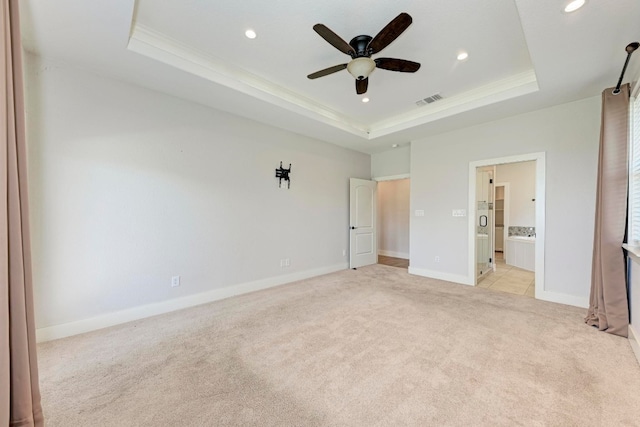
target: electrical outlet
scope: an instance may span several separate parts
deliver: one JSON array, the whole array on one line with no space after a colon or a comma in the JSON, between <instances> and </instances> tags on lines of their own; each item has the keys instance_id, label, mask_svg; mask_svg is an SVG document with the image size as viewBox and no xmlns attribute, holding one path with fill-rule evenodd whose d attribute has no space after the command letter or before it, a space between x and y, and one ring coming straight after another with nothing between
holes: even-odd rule
<instances>
[{"instance_id":1,"label":"electrical outlet","mask_svg":"<svg viewBox=\"0 0 640 427\"><path fill-rule=\"evenodd\" d=\"M343 249L342 254L344 256L346 256L346 249Z\"/></svg>"},{"instance_id":2,"label":"electrical outlet","mask_svg":"<svg viewBox=\"0 0 640 427\"><path fill-rule=\"evenodd\" d=\"M440 262L440 257L438 256L435 257L435 262L438 263Z\"/></svg>"},{"instance_id":3,"label":"electrical outlet","mask_svg":"<svg viewBox=\"0 0 640 427\"><path fill-rule=\"evenodd\" d=\"M173 276L171 280L171 287L176 287L180 286L180 276Z\"/></svg>"},{"instance_id":4,"label":"electrical outlet","mask_svg":"<svg viewBox=\"0 0 640 427\"><path fill-rule=\"evenodd\" d=\"M289 267L290 265L290 260L291 259L287 258L285 260L285 267Z\"/></svg>"}]
</instances>

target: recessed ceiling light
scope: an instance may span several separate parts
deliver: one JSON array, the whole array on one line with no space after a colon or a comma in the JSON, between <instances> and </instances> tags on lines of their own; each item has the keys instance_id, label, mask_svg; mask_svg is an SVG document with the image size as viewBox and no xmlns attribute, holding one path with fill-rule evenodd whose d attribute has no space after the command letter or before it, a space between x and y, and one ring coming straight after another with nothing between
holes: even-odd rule
<instances>
[{"instance_id":1,"label":"recessed ceiling light","mask_svg":"<svg viewBox=\"0 0 640 427\"><path fill-rule=\"evenodd\" d=\"M245 36L250 39L255 39L257 36L256 32L254 30L250 29L249 29L245 31Z\"/></svg>"},{"instance_id":2,"label":"recessed ceiling light","mask_svg":"<svg viewBox=\"0 0 640 427\"><path fill-rule=\"evenodd\" d=\"M365 98L362 98L362 102L365 103L367 103L371 100L367 97L363 97Z\"/></svg>"},{"instance_id":3,"label":"recessed ceiling light","mask_svg":"<svg viewBox=\"0 0 640 427\"><path fill-rule=\"evenodd\" d=\"M564 11L568 13L573 12L585 5L586 0L574 0L569 3L568 3L564 9Z\"/></svg>"},{"instance_id":4,"label":"recessed ceiling light","mask_svg":"<svg viewBox=\"0 0 640 427\"><path fill-rule=\"evenodd\" d=\"M460 52L462 53L458 54L457 59L460 61L464 60L468 58L468 53L466 52Z\"/></svg>"},{"instance_id":5,"label":"recessed ceiling light","mask_svg":"<svg viewBox=\"0 0 640 427\"><path fill-rule=\"evenodd\" d=\"M395 143L393 145L392 143L392 148L398 148L399 146L399 144Z\"/></svg>"}]
</instances>

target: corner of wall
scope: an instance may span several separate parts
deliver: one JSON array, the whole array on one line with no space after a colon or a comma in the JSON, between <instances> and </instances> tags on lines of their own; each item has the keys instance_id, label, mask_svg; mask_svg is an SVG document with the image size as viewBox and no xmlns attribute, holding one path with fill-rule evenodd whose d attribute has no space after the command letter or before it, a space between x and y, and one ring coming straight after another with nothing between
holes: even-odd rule
<instances>
[{"instance_id":1,"label":"corner of wall","mask_svg":"<svg viewBox=\"0 0 640 427\"><path fill-rule=\"evenodd\" d=\"M640 97L640 62L638 62L634 70L630 70L629 74L631 77L630 90L631 96L636 98Z\"/></svg>"},{"instance_id":2,"label":"corner of wall","mask_svg":"<svg viewBox=\"0 0 640 427\"><path fill-rule=\"evenodd\" d=\"M635 330L633 325L629 325L629 340L633 351L639 364L640 364L640 331Z\"/></svg>"},{"instance_id":3,"label":"corner of wall","mask_svg":"<svg viewBox=\"0 0 640 427\"><path fill-rule=\"evenodd\" d=\"M411 274L428 278L430 278L463 285L474 286L473 279L465 275L454 274L432 270L410 267L409 266L408 272Z\"/></svg>"}]
</instances>

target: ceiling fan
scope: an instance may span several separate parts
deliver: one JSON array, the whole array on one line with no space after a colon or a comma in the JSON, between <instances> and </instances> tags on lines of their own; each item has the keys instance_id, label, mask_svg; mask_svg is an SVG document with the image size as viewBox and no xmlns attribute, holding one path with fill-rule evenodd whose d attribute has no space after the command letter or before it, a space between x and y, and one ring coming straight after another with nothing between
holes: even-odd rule
<instances>
[{"instance_id":1,"label":"ceiling fan","mask_svg":"<svg viewBox=\"0 0 640 427\"><path fill-rule=\"evenodd\" d=\"M388 58L380 58L372 59L371 56L381 51L405 31L412 22L411 16L406 13L401 13L384 27L375 37L364 35L356 36L348 43L323 24L316 24L313 28L318 34L334 47L352 58L350 62L327 68L313 73L307 76L310 79L315 79L346 69L355 79L357 95L366 93L368 86L368 78L371 72L376 68L399 72L416 72L420 67L419 63L402 59Z\"/></svg>"}]
</instances>

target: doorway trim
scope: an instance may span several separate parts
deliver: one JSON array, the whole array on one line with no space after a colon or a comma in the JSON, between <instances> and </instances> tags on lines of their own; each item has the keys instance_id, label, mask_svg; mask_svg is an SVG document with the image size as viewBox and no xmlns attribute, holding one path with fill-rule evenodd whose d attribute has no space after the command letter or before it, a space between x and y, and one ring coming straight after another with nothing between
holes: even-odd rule
<instances>
[{"instance_id":1,"label":"doorway trim","mask_svg":"<svg viewBox=\"0 0 640 427\"><path fill-rule=\"evenodd\" d=\"M388 181L399 180L404 179L408 179L410 178L410 174L401 174L397 175L385 176L377 177L373 177L372 180L377 182Z\"/></svg>"},{"instance_id":2,"label":"doorway trim","mask_svg":"<svg viewBox=\"0 0 640 427\"><path fill-rule=\"evenodd\" d=\"M496 203L495 194L495 188L500 187L504 187L504 194L503 225L503 238L506 230L508 233L509 222L510 224L509 215L509 205L508 203L510 199L510 182L501 182L499 183L494 183L494 237L493 235L494 241L494 254L496 249L495 240L495 207ZM505 249L504 244L502 250L504 255ZM494 271L495 269L495 253L494 255Z\"/></svg>"},{"instance_id":3,"label":"doorway trim","mask_svg":"<svg viewBox=\"0 0 640 427\"><path fill-rule=\"evenodd\" d=\"M476 169L480 167L530 161L536 161L536 188L535 225L536 229L535 266L535 298L550 301L559 302L556 294L545 290L544 275L545 232L546 175L546 152L533 153L469 162L468 237L468 271L467 282L473 286L477 285L477 280L475 272L476 248L476 231L475 226L476 208Z\"/></svg>"}]
</instances>

